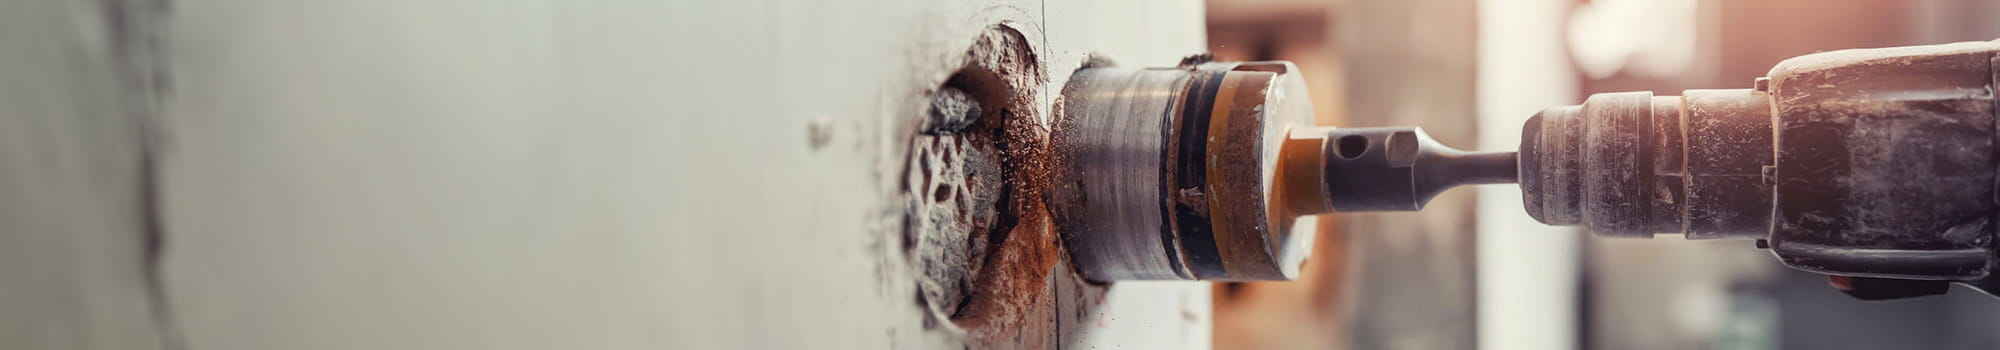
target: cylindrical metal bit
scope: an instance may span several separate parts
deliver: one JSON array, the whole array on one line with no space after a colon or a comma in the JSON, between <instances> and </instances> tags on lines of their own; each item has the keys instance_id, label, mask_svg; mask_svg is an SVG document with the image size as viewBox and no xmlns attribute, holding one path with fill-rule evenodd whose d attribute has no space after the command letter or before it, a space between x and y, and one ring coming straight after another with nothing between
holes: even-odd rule
<instances>
[{"instance_id":1,"label":"cylindrical metal bit","mask_svg":"<svg viewBox=\"0 0 2000 350\"><path fill-rule=\"evenodd\" d=\"M1285 62L1188 64L1172 69L1086 68L1074 74L1064 91L1061 111L1050 145L1057 158L1050 209L1076 269L1092 281L1197 279L1206 280L1279 280L1292 278L1311 247L1313 219L1286 209L1287 198L1277 181L1279 152L1290 130L1311 125L1310 101L1295 66Z\"/></svg>"},{"instance_id":2,"label":"cylindrical metal bit","mask_svg":"<svg viewBox=\"0 0 2000 350\"><path fill-rule=\"evenodd\" d=\"M1167 279L1195 279L1182 262L1165 205L1172 202L1165 176L1168 128L1172 121L1172 114L1189 76L1187 70L1095 68L1076 72L1065 91L1064 114L1053 134L1053 148L1059 155L1058 177L1054 185L1054 216L1073 260L1087 278L1097 281Z\"/></svg>"}]
</instances>

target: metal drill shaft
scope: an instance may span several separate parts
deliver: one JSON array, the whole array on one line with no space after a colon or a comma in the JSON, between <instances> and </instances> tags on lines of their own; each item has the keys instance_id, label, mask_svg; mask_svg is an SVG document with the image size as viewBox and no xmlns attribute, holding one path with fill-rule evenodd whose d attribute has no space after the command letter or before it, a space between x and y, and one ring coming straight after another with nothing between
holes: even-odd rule
<instances>
[{"instance_id":1,"label":"metal drill shaft","mask_svg":"<svg viewBox=\"0 0 2000 350\"><path fill-rule=\"evenodd\" d=\"M1462 185L1512 183L1518 180L1516 152L1465 152L1444 145L1431 138L1418 127L1385 127L1381 128L1345 128L1328 130L1324 163L1325 189L1333 211L1345 212L1368 211L1419 211L1427 201L1447 189Z\"/></svg>"}]
</instances>

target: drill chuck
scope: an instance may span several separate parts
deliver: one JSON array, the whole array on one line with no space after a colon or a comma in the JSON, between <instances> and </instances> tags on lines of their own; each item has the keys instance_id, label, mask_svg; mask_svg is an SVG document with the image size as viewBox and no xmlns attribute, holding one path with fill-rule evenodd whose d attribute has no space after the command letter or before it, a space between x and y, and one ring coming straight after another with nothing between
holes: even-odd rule
<instances>
[{"instance_id":1,"label":"drill chuck","mask_svg":"<svg viewBox=\"0 0 2000 350\"><path fill-rule=\"evenodd\" d=\"M1654 96L1649 92L1595 94L1582 105L1548 108L1526 122L1520 147L1523 200L1527 214L1544 223L1554 225L1580 225L1599 235L1645 237L1660 233L1684 233L1690 238L1761 238L1768 231L1769 215L1770 189L1762 177L1764 167L1772 163L1770 106L1766 94L1748 89L1731 90L1687 90L1683 96Z\"/></svg>"},{"instance_id":2,"label":"drill chuck","mask_svg":"<svg viewBox=\"0 0 2000 350\"><path fill-rule=\"evenodd\" d=\"M2000 260L1994 259L1995 212L2000 212L1996 128L2000 123L1994 93L2000 42L1977 42L1896 48L1831 51L1782 61L1751 89L1684 91L1681 96L1658 96L1645 92L1595 94L1580 105L1546 109L1525 124L1520 149L1520 183L1527 213L1547 225L1579 225L1598 235L1644 237L1660 233L1681 233L1691 239L1727 238L1756 239L1789 267L1839 276L1964 283L1989 290L2000 285L1989 273Z\"/></svg>"}]
</instances>

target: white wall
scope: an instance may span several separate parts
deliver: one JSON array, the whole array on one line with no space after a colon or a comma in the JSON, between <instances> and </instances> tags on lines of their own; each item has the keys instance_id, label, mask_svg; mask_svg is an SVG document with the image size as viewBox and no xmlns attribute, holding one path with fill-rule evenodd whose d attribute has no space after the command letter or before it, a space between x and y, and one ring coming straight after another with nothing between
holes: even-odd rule
<instances>
[{"instance_id":1,"label":"white wall","mask_svg":"<svg viewBox=\"0 0 2000 350\"><path fill-rule=\"evenodd\" d=\"M170 341L153 330L171 324L189 349L956 348L963 335L924 326L909 265L892 243L899 220L892 199L906 137L927 93L949 74L980 29L1008 21L1033 34L1055 92L1088 51L1103 52L1129 65L1170 65L1203 47L1201 4L1195 1L795 1L321 1L175 0L159 15L162 55L139 60L161 66L168 79L158 87L114 79L103 61L125 57L102 42L125 22L105 17L96 0L0 2L0 201L0 279L0 349L142 348ZM1113 286L1098 324L1066 325L1075 346L1205 347L1205 313L1206 283ZM158 108L136 113L159 125L159 205L167 246L161 268L170 314L152 322L138 249L135 121L104 119L124 116L102 90L129 88L164 94ZM1157 336L1160 329L1192 329L1187 338ZM816 147L808 131L831 135Z\"/></svg>"}]
</instances>

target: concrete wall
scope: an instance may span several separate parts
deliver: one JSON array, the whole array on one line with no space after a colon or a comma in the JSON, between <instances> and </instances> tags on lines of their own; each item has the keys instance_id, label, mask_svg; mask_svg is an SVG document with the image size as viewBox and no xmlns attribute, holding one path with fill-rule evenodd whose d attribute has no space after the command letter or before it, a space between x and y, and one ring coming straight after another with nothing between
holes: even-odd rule
<instances>
[{"instance_id":1,"label":"concrete wall","mask_svg":"<svg viewBox=\"0 0 2000 350\"><path fill-rule=\"evenodd\" d=\"M1088 52L1104 53L1128 65L1168 65L1203 48L1201 5L1193 1L898 1L859 3L815 1L334 1L176 0L169 3L46 0L0 2L0 178L0 281L0 349L45 349L181 347L195 349L822 348L959 347L965 333L923 321L908 260L893 240L900 213L891 200L904 145L928 92L949 74L980 29L1007 21L1031 35L1054 92ZM1205 348L1207 288L1199 283L1155 283L1096 288L1103 304L1040 345ZM157 260L144 247L153 232L163 239Z\"/></svg>"},{"instance_id":2,"label":"concrete wall","mask_svg":"<svg viewBox=\"0 0 2000 350\"><path fill-rule=\"evenodd\" d=\"M165 311L149 243L158 228L146 199L152 191L146 172L143 113L152 95L142 88L148 80L139 63L148 60L142 41L116 25L122 16L146 9L117 1L0 1L0 349L158 349L173 332L160 322Z\"/></svg>"}]
</instances>

